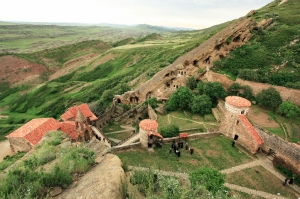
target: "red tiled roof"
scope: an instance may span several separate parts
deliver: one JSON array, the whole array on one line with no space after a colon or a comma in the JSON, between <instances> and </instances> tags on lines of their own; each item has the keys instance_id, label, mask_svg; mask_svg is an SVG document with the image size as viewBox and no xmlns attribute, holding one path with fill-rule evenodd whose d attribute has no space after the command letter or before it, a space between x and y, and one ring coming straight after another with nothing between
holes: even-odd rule
<instances>
[{"instance_id":1,"label":"red tiled roof","mask_svg":"<svg viewBox=\"0 0 300 199\"><path fill-rule=\"evenodd\" d=\"M6 136L7 138L18 137L22 137L29 141L31 144L36 145L44 136L48 132L56 130L60 128L60 123L54 119L52 118L40 118L36 119L33 119L22 126L10 134Z\"/></svg>"},{"instance_id":2,"label":"red tiled roof","mask_svg":"<svg viewBox=\"0 0 300 199\"><path fill-rule=\"evenodd\" d=\"M157 132L149 131L148 134L148 136L153 135L161 138L162 140L163 138L163 136Z\"/></svg>"},{"instance_id":3,"label":"red tiled roof","mask_svg":"<svg viewBox=\"0 0 300 199\"><path fill-rule=\"evenodd\" d=\"M148 119L144 119L146 120L142 120L139 124L139 127L144 130L147 131L156 130L158 126L158 123L154 120Z\"/></svg>"},{"instance_id":4,"label":"red tiled roof","mask_svg":"<svg viewBox=\"0 0 300 199\"><path fill-rule=\"evenodd\" d=\"M180 133L179 136L179 138L188 138L188 133Z\"/></svg>"},{"instance_id":5,"label":"red tiled roof","mask_svg":"<svg viewBox=\"0 0 300 199\"><path fill-rule=\"evenodd\" d=\"M245 126L250 134L258 145L262 144L263 142L262 138L260 137L258 133L254 128L253 126L249 121L245 115L238 115L238 116L241 121Z\"/></svg>"},{"instance_id":6,"label":"red tiled roof","mask_svg":"<svg viewBox=\"0 0 300 199\"><path fill-rule=\"evenodd\" d=\"M249 107L251 106L251 102L248 100L244 98L236 96L229 96L225 98L225 101L230 104L234 106L241 107Z\"/></svg>"},{"instance_id":7,"label":"red tiled roof","mask_svg":"<svg viewBox=\"0 0 300 199\"><path fill-rule=\"evenodd\" d=\"M61 127L60 129L71 137L71 139L76 140L78 138L78 134L76 128L76 123L73 121L63 121L65 122L61 122Z\"/></svg>"},{"instance_id":8,"label":"red tiled roof","mask_svg":"<svg viewBox=\"0 0 300 199\"><path fill-rule=\"evenodd\" d=\"M85 103L78 106L75 105L75 106L68 108L66 112L60 116L61 119L65 121L70 120L70 119L75 120L76 117L78 112L78 108L80 108L81 111L85 117L90 119L90 121L94 121L98 119L91 111L86 103Z\"/></svg>"}]
</instances>

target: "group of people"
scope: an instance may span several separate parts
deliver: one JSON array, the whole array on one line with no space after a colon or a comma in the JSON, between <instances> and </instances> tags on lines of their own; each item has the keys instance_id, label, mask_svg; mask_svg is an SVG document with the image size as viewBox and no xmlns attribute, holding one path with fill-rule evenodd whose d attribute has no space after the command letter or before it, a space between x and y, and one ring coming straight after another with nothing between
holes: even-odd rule
<instances>
[{"instance_id":1,"label":"group of people","mask_svg":"<svg viewBox=\"0 0 300 199\"><path fill-rule=\"evenodd\" d=\"M283 183L283 186L286 186L287 182L288 183L292 185L294 181L294 177L290 178L291 179L288 178L287 177Z\"/></svg>"},{"instance_id":2,"label":"group of people","mask_svg":"<svg viewBox=\"0 0 300 199\"><path fill-rule=\"evenodd\" d=\"M175 140L173 140L169 153L171 154L173 150L177 156L180 157L181 154L180 149L181 148L183 148L184 144L182 141L181 143L179 139L179 142L175 142ZM186 142L185 145L185 149L189 151L190 154L193 154L194 150L194 149L189 147L188 142Z\"/></svg>"}]
</instances>

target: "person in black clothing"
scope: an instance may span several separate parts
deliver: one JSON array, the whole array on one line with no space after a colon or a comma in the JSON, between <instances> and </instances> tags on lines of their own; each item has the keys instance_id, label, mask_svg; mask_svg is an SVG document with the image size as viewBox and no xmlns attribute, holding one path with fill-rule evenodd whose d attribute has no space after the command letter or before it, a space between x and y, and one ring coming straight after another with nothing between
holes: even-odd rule
<instances>
[{"instance_id":1,"label":"person in black clothing","mask_svg":"<svg viewBox=\"0 0 300 199\"><path fill-rule=\"evenodd\" d=\"M232 142L232 146L233 148L235 144L235 140L233 140Z\"/></svg>"},{"instance_id":2,"label":"person in black clothing","mask_svg":"<svg viewBox=\"0 0 300 199\"><path fill-rule=\"evenodd\" d=\"M283 183L283 186L286 186L288 179L287 177Z\"/></svg>"},{"instance_id":3,"label":"person in black clothing","mask_svg":"<svg viewBox=\"0 0 300 199\"><path fill-rule=\"evenodd\" d=\"M292 186L294 179L294 177L293 177L289 180L289 184L291 184Z\"/></svg>"},{"instance_id":4,"label":"person in black clothing","mask_svg":"<svg viewBox=\"0 0 300 199\"><path fill-rule=\"evenodd\" d=\"M186 143L185 148L187 151L189 148L188 143Z\"/></svg>"},{"instance_id":5,"label":"person in black clothing","mask_svg":"<svg viewBox=\"0 0 300 199\"><path fill-rule=\"evenodd\" d=\"M194 149L192 148L190 148L190 154L192 155L194 151Z\"/></svg>"}]
</instances>

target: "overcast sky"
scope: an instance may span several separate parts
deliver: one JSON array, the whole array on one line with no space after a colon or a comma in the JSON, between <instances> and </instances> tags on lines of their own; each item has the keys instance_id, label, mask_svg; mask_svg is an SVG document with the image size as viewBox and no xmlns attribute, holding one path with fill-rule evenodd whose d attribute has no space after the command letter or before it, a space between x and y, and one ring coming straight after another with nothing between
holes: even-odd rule
<instances>
[{"instance_id":1,"label":"overcast sky","mask_svg":"<svg viewBox=\"0 0 300 199\"><path fill-rule=\"evenodd\" d=\"M59 22L82 23L103 23L126 24L130 25L137 24L145 24L174 27L182 27L198 29L204 28L244 16L251 10L261 8L274 0L2 0L0 6L0 21L15 21L38 22Z\"/></svg>"}]
</instances>

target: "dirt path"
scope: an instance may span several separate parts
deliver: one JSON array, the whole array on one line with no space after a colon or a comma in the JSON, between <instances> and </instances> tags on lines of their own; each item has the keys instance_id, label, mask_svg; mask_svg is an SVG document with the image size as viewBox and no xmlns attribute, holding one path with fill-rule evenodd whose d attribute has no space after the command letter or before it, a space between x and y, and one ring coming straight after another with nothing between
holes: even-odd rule
<instances>
[{"instance_id":1,"label":"dirt path","mask_svg":"<svg viewBox=\"0 0 300 199\"><path fill-rule=\"evenodd\" d=\"M12 155L15 154L11 151L9 141L7 140L3 142L0 142L0 162L2 162L3 158L8 155Z\"/></svg>"},{"instance_id":2,"label":"dirt path","mask_svg":"<svg viewBox=\"0 0 300 199\"><path fill-rule=\"evenodd\" d=\"M226 169L225 169L220 172L227 174L236 172L242 170L260 165L270 172L275 176L281 180L284 181L285 177L276 171L273 166L272 162L267 156L260 154L258 154L258 159L255 160L251 162L233 167ZM255 196L257 196L268 199L277 199L282 198L284 197L282 196L276 195L265 192L252 189L233 184L227 183L223 184L230 189L246 193ZM159 170L155 170L155 171L160 172L164 175L175 176L179 178L184 179L189 185L190 183L188 178L188 174L175 172L171 172ZM294 184L294 185L287 184L287 186L289 186L294 189L294 190L300 194L300 188ZM130 169L135 170L147 170L150 168L148 168L129 166Z\"/></svg>"}]
</instances>

